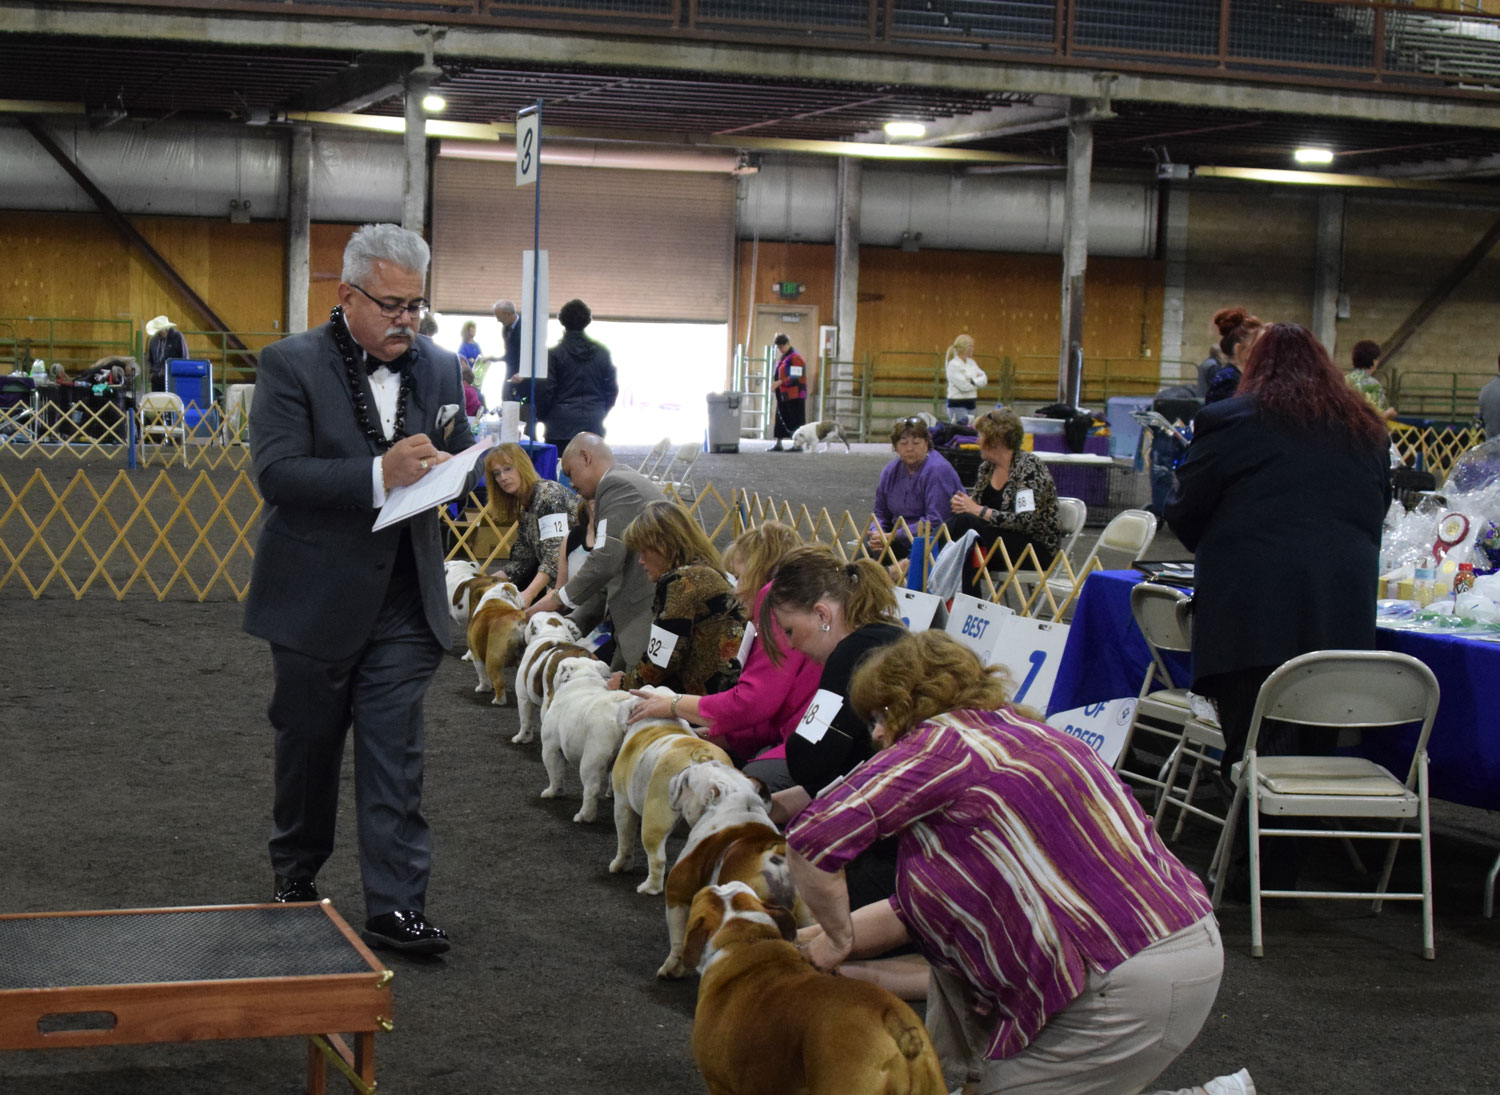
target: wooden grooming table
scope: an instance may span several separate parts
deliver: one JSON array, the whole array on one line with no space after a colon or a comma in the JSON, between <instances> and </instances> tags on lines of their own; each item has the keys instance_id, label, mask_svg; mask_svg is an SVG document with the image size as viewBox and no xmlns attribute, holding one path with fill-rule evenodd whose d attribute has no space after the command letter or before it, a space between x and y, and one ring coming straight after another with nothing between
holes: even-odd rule
<instances>
[{"instance_id":1,"label":"wooden grooming table","mask_svg":"<svg viewBox=\"0 0 1500 1095\"><path fill-rule=\"evenodd\" d=\"M0 915L0 1050L92 1046L282 1036L308 1036L307 1092L324 1095L329 1061L363 1095L374 1092L374 1033L391 1030L391 970L385 969L327 901L319 903L222 906L35 914ZM353 1050L336 1032L353 1035Z\"/></svg>"}]
</instances>

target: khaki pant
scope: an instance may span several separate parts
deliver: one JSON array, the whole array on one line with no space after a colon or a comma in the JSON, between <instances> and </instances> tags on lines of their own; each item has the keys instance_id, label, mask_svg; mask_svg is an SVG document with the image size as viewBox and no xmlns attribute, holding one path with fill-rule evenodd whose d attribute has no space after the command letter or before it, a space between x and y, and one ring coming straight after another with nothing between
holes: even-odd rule
<instances>
[{"instance_id":1,"label":"khaki pant","mask_svg":"<svg viewBox=\"0 0 1500 1095\"><path fill-rule=\"evenodd\" d=\"M1193 1041L1212 1008L1222 975L1223 957L1217 922L1212 914L1150 946L1107 973L1089 972L1083 992L1052 1018L1023 1051L1003 1060L987 1060L981 1057L993 1033L993 1022L974 1014L966 1005L967 987L955 976L934 968L927 1003L927 1026L950 1077L963 1074L977 1095L1023 1092L1027 1095L1137 1095Z\"/></svg>"}]
</instances>

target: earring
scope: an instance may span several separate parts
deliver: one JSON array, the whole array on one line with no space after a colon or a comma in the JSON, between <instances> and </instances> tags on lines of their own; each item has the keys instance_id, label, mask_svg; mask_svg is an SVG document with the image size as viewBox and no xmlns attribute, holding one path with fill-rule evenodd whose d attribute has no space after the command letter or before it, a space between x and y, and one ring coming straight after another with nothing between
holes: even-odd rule
<instances>
[{"instance_id":1,"label":"earring","mask_svg":"<svg viewBox=\"0 0 1500 1095\"><path fill-rule=\"evenodd\" d=\"M821 631L826 632L830 631L830 623L825 622L820 625L821 627Z\"/></svg>"}]
</instances>

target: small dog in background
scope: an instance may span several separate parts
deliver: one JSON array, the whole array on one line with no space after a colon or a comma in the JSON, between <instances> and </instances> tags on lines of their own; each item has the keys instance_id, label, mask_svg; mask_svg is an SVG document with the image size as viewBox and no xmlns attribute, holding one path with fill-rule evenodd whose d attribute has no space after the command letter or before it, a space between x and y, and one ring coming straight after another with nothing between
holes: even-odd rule
<instances>
[{"instance_id":1,"label":"small dog in background","mask_svg":"<svg viewBox=\"0 0 1500 1095\"><path fill-rule=\"evenodd\" d=\"M791 439L791 451L815 451L826 452L831 450L832 443L843 443L846 453L850 451L850 445L841 425L835 421L827 420L804 424L794 432Z\"/></svg>"},{"instance_id":2,"label":"small dog in background","mask_svg":"<svg viewBox=\"0 0 1500 1095\"><path fill-rule=\"evenodd\" d=\"M547 787L540 793L542 798L556 798L563 790L565 762L577 765L582 785L582 806L573 818L574 822L593 822L597 815L597 803L616 753L625 735L625 720L635 700L628 691L607 689L606 682L610 674L609 666L591 657L565 658L557 668L549 703L540 728L542 758L550 779Z\"/></svg>"},{"instance_id":3,"label":"small dog in background","mask_svg":"<svg viewBox=\"0 0 1500 1095\"><path fill-rule=\"evenodd\" d=\"M785 909L764 904L749 886L739 881L703 888L691 903L683 961L701 973L692 1037L694 1058L710 1092L719 1095L946 1095L942 1069L926 1028L908 1004L870 982L820 973L794 947L795 925Z\"/></svg>"}]
</instances>

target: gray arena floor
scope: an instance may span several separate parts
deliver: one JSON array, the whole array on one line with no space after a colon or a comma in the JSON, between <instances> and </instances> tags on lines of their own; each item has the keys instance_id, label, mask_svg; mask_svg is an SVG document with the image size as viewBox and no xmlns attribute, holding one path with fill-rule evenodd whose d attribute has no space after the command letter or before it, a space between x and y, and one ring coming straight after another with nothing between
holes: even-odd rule
<instances>
[{"instance_id":1,"label":"gray arena floor","mask_svg":"<svg viewBox=\"0 0 1500 1095\"><path fill-rule=\"evenodd\" d=\"M641 875L610 876L613 824L576 825L577 782L560 801L536 798L546 781L536 746L512 746L517 711L473 694L473 671L454 656L444 661L428 697L427 806L437 845L429 911L455 938L454 951L440 960L393 959L396 1030L376 1041L381 1090L436 1095L549 1092L672 1095L702 1090L688 1052L695 986L652 979L667 947L661 901L634 893ZM239 605L96 596L31 599L11 586L0 594L12 669L0 679L0 913L263 901L271 885L264 848L270 801L269 658L263 644L239 632ZM1437 959L1422 961L1417 908L1392 904L1377 918L1360 905L1301 902L1266 910L1266 958L1248 957L1248 907L1229 904L1221 911L1228 965L1217 1005L1206 1029L1160 1081L1174 1088L1247 1066L1268 1095L1431 1092L1472 1093L1500 1091L1500 992L1494 986L1500 924L1480 917L1482 879L1500 844L1500 829L1489 814L1440 806L1436 817ZM300 1090L303 1049L290 1040L0 1053L0 1092L6 1095L290 1093ZM704 455L695 474L700 484L751 486L819 506L867 512L884 451L845 455ZM352 844L352 795L347 788L338 849L319 882L352 923L362 917ZM1212 837L1195 830L1181 852L1193 867L1205 865ZM1336 853L1313 862L1315 872L1337 875L1350 870Z\"/></svg>"}]
</instances>

